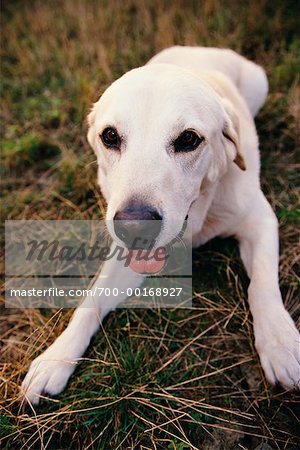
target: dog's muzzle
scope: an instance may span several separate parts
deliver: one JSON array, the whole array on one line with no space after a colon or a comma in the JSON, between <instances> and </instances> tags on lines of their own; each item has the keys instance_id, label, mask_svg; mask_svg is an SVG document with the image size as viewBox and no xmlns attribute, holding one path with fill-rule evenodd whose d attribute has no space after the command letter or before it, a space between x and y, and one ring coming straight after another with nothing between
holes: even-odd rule
<instances>
[{"instance_id":1,"label":"dog's muzzle","mask_svg":"<svg viewBox=\"0 0 300 450\"><path fill-rule=\"evenodd\" d=\"M152 248L158 235L159 235L162 227L162 217L159 212L149 205L139 204L129 204L123 209L117 212L114 217L114 230L117 237L125 244L128 249L143 249Z\"/></svg>"}]
</instances>

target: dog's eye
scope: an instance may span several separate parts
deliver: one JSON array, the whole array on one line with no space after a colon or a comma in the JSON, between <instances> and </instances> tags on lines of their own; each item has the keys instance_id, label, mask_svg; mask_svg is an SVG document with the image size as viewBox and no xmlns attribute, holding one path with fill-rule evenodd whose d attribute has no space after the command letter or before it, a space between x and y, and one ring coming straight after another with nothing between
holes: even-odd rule
<instances>
[{"instance_id":1,"label":"dog's eye","mask_svg":"<svg viewBox=\"0 0 300 450\"><path fill-rule=\"evenodd\" d=\"M103 130L102 134L100 134L100 137L104 145L111 148L119 148L121 143L121 140L116 129L112 127L108 127Z\"/></svg>"},{"instance_id":2,"label":"dog's eye","mask_svg":"<svg viewBox=\"0 0 300 450\"><path fill-rule=\"evenodd\" d=\"M199 137L194 131L190 130L184 130L186 131L182 132L174 142L174 146L175 152L188 152L196 149L201 143L204 139L203 137Z\"/></svg>"}]
</instances>

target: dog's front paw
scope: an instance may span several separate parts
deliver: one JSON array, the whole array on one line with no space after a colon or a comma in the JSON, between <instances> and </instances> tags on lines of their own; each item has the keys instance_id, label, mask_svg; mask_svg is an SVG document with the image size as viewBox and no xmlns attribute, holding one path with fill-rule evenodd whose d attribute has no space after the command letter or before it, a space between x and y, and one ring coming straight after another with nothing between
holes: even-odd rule
<instances>
[{"instance_id":1,"label":"dog's front paw","mask_svg":"<svg viewBox=\"0 0 300 450\"><path fill-rule=\"evenodd\" d=\"M300 389L300 335L293 321L287 311L282 308L277 309L275 308L271 315L254 322L255 339L255 343L266 377L271 384L279 383L286 389Z\"/></svg>"},{"instance_id":2,"label":"dog's front paw","mask_svg":"<svg viewBox=\"0 0 300 450\"><path fill-rule=\"evenodd\" d=\"M64 348L56 342L33 361L30 366L27 374L21 386L21 393L22 397L25 401L36 405L39 403L40 395L44 393L52 395L60 394L66 386L68 381L76 366L76 361L68 359Z\"/></svg>"}]
</instances>

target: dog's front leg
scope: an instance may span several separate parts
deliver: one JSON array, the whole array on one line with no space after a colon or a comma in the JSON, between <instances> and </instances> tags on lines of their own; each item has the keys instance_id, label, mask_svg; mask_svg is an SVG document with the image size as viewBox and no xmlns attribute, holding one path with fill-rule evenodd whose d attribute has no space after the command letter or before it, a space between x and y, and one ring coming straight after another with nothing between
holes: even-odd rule
<instances>
[{"instance_id":1,"label":"dog's front leg","mask_svg":"<svg viewBox=\"0 0 300 450\"><path fill-rule=\"evenodd\" d=\"M38 404L41 393L53 395L60 393L65 387L79 360L87 348L92 337L98 329L101 321L108 312L113 309L126 298L126 294L127 288L134 288L139 286L143 282L144 276L135 273L128 267L124 266L124 261L119 261L115 258L106 262L103 266L101 273L92 288L94 292L96 287L113 289L118 288L118 295L109 297L104 295L87 297L74 313L72 318L69 324L62 334L57 338L51 346L31 363L29 370L22 384L21 392L25 399L34 404Z\"/></svg>"},{"instance_id":2,"label":"dog's front leg","mask_svg":"<svg viewBox=\"0 0 300 450\"><path fill-rule=\"evenodd\" d=\"M254 208L240 224L236 234L240 242L241 256L249 276L250 282L248 293L250 308L253 318L255 339L255 343L266 377L272 384L279 383L287 389L299 388L300 378L300 336L293 321L283 305L278 279L278 223L275 215L261 191L256 198Z\"/></svg>"}]
</instances>

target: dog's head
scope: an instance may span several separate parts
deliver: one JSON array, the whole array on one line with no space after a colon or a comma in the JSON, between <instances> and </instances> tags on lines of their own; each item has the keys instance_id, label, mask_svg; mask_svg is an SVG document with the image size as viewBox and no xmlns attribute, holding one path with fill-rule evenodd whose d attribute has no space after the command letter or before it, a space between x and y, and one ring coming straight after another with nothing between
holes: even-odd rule
<instances>
[{"instance_id":1,"label":"dog's head","mask_svg":"<svg viewBox=\"0 0 300 450\"><path fill-rule=\"evenodd\" d=\"M157 245L164 245L171 241L179 232L193 202L198 198L202 183L214 183L226 172L229 164L236 163L241 169L245 169L243 159L239 148L238 121L231 104L222 100L209 86L193 73L177 67L165 64L153 64L129 71L109 87L94 106L88 117L88 141L96 153L98 162L99 183L108 205L107 218L112 236L126 243L126 223L132 220L156 220L155 235ZM118 227L118 219L122 219L122 223L125 227Z\"/></svg>"}]
</instances>

